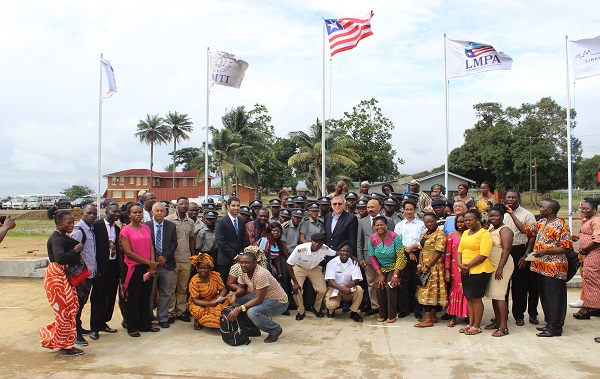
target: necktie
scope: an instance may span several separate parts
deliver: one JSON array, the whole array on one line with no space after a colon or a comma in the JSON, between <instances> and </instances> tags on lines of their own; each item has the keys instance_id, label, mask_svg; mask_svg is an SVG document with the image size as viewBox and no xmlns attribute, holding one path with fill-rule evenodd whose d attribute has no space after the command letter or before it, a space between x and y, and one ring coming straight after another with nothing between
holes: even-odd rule
<instances>
[{"instance_id":1,"label":"necktie","mask_svg":"<svg viewBox=\"0 0 600 379\"><path fill-rule=\"evenodd\" d=\"M234 218L234 222L233 222L236 233L236 235L239 235L238 222L237 218Z\"/></svg>"},{"instance_id":2,"label":"necktie","mask_svg":"<svg viewBox=\"0 0 600 379\"><path fill-rule=\"evenodd\" d=\"M162 224L157 224L156 239L155 243L156 247L156 250L157 254L162 255Z\"/></svg>"}]
</instances>

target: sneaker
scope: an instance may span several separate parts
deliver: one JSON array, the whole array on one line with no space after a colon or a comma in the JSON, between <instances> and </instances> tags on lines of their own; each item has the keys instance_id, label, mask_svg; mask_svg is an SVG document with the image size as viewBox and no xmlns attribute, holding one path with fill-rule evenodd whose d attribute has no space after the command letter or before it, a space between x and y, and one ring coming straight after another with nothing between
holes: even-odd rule
<instances>
[{"instance_id":1,"label":"sneaker","mask_svg":"<svg viewBox=\"0 0 600 379\"><path fill-rule=\"evenodd\" d=\"M577 301L568 304L572 308L582 308L584 304L584 301L582 300L577 300Z\"/></svg>"},{"instance_id":2,"label":"sneaker","mask_svg":"<svg viewBox=\"0 0 600 379\"><path fill-rule=\"evenodd\" d=\"M78 335L76 339L75 344L81 346L88 346L88 343L83 336L79 335Z\"/></svg>"},{"instance_id":3,"label":"sneaker","mask_svg":"<svg viewBox=\"0 0 600 379\"><path fill-rule=\"evenodd\" d=\"M280 328L278 332L271 334L263 341L266 343L272 343L277 341L279 336L282 334L282 328Z\"/></svg>"},{"instance_id":4,"label":"sneaker","mask_svg":"<svg viewBox=\"0 0 600 379\"><path fill-rule=\"evenodd\" d=\"M60 349L59 352L59 356L76 356L85 354L83 350L74 347L70 349Z\"/></svg>"}]
</instances>

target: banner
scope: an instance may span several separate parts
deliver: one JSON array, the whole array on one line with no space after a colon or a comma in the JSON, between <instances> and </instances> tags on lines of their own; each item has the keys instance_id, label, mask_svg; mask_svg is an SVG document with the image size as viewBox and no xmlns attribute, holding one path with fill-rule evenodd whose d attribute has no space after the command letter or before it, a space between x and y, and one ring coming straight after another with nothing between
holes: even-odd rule
<instances>
[{"instance_id":1,"label":"banner","mask_svg":"<svg viewBox=\"0 0 600 379\"><path fill-rule=\"evenodd\" d=\"M453 78L493 70L510 70L512 65L512 58L499 49L497 49L488 43L464 40L446 39L446 48L447 74L448 78Z\"/></svg>"},{"instance_id":2,"label":"banner","mask_svg":"<svg viewBox=\"0 0 600 379\"><path fill-rule=\"evenodd\" d=\"M576 80L600 74L600 35L599 37L588 39L584 39L573 41L569 41L570 49L570 54L572 58L572 64L574 79Z\"/></svg>"},{"instance_id":3,"label":"banner","mask_svg":"<svg viewBox=\"0 0 600 379\"><path fill-rule=\"evenodd\" d=\"M249 65L245 60L237 59L235 55L224 52L210 52L210 82L213 84L237 88L239 89L246 71Z\"/></svg>"},{"instance_id":4,"label":"banner","mask_svg":"<svg viewBox=\"0 0 600 379\"><path fill-rule=\"evenodd\" d=\"M109 60L105 59L100 59L103 66L105 75L107 88L105 89L103 85L103 98L106 99L112 96L117 90L114 72L112 67L110 64Z\"/></svg>"},{"instance_id":5,"label":"banner","mask_svg":"<svg viewBox=\"0 0 600 379\"><path fill-rule=\"evenodd\" d=\"M325 25L329 40L331 57L332 56L339 52L355 48L360 40L369 36L373 35L371 28L370 21L373 15L372 11L364 18L351 18L325 19Z\"/></svg>"}]
</instances>

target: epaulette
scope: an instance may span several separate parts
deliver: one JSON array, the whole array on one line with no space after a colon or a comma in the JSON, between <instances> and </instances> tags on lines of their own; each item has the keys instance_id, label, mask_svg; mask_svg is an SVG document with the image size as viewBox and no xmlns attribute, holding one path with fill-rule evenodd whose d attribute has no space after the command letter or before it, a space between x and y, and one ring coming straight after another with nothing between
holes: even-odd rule
<instances>
[{"instance_id":1,"label":"epaulette","mask_svg":"<svg viewBox=\"0 0 600 379\"><path fill-rule=\"evenodd\" d=\"M282 227L285 228L289 227L290 222L289 220L287 221L282 224Z\"/></svg>"},{"instance_id":2,"label":"epaulette","mask_svg":"<svg viewBox=\"0 0 600 379\"><path fill-rule=\"evenodd\" d=\"M328 246L324 244L321 249L329 249L329 247Z\"/></svg>"},{"instance_id":3,"label":"epaulette","mask_svg":"<svg viewBox=\"0 0 600 379\"><path fill-rule=\"evenodd\" d=\"M298 251L301 252L306 250L306 247L302 247L304 248L299 248Z\"/></svg>"}]
</instances>

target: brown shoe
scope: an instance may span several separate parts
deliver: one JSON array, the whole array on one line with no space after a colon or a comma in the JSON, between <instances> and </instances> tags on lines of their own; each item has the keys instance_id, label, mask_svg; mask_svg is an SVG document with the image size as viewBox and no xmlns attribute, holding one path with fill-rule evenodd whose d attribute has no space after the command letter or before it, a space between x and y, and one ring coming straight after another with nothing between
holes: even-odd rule
<instances>
[{"instance_id":1,"label":"brown shoe","mask_svg":"<svg viewBox=\"0 0 600 379\"><path fill-rule=\"evenodd\" d=\"M524 326L525 324L524 319L517 319L516 321L516 325L519 326Z\"/></svg>"}]
</instances>

